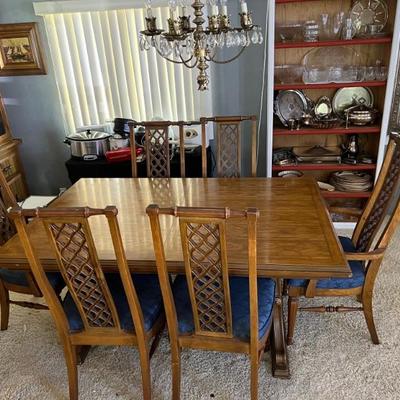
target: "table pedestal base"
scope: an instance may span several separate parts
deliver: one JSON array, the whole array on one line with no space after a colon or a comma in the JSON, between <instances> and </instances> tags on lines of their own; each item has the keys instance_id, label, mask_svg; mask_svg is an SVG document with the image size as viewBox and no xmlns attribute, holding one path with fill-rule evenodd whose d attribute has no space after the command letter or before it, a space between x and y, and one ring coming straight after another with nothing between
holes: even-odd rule
<instances>
[{"instance_id":1,"label":"table pedestal base","mask_svg":"<svg viewBox=\"0 0 400 400\"><path fill-rule=\"evenodd\" d=\"M271 337L271 351L272 371L272 375L277 378L288 379L290 378L290 374L287 354L287 350L285 338L285 332L283 318L282 295L282 286L280 280L277 281L275 308L273 318Z\"/></svg>"}]
</instances>

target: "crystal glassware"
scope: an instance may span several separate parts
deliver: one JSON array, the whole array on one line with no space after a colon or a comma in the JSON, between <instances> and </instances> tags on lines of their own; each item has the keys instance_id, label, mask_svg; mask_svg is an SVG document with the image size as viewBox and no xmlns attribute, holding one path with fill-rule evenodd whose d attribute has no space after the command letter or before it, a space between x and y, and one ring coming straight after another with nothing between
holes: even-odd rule
<instances>
[{"instance_id":1,"label":"crystal glassware","mask_svg":"<svg viewBox=\"0 0 400 400\"><path fill-rule=\"evenodd\" d=\"M376 72L376 67L374 66L370 66L366 67L365 75L365 79L366 81L370 81L375 80Z\"/></svg>"},{"instance_id":2,"label":"crystal glassware","mask_svg":"<svg viewBox=\"0 0 400 400\"><path fill-rule=\"evenodd\" d=\"M344 19L345 13L342 11L336 14L335 14L332 26L332 33L334 38L340 38L344 22Z\"/></svg>"},{"instance_id":3,"label":"crystal glassware","mask_svg":"<svg viewBox=\"0 0 400 400\"><path fill-rule=\"evenodd\" d=\"M331 22L330 15L327 13L322 13L320 16L320 40L329 40L331 37Z\"/></svg>"},{"instance_id":4,"label":"crystal glassware","mask_svg":"<svg viewBox=\"0 0 400 400\"><path fill-rule=\"evenodd\" d=\"M305 21L303 29L304 41L309 42L315 42L319 40L319 25L313 20L309 21Z\"/></svg>"}]
</instances>

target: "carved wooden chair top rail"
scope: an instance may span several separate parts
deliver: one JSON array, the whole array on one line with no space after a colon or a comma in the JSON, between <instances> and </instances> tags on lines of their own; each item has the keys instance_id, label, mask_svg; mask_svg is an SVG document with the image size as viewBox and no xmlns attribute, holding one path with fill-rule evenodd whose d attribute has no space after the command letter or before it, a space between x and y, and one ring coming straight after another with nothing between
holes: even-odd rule
<instances>
[{"instance_id":1,"label":"carved wooden chair top rail","mask_svg":"<svg viewBox=\"0 0 400 400\"><path fill-rule=\"evenodd\" d=\"M344 237L339 238L352 271L352 278L345 278L316 280L292 279L288 281L289 313L288 343L292 342L298 305L298 296L312 297L319 296L357 296L362 303L362 307L311 307L306 310L322 312L363 310L372 340L375 344L379 343L378 337L373 318L372 301L374 284L386 249L400 221L400 134L392 134L387 150L384 162L373 192L366 206L359 219L351 239Z\"/></svg>"},{"instance_id":2,"label":"carved wooden chair top rail","mask_svg":"<svg viewBox=\"0 0 400 400\"><path fill-rule=\"evenodd\" d=\"M143 394L145 399L150 399L151 386L149 360L151 354L150 339L155 337L155 345L164 321L161 293L157 277L153 275L132 276L128 267L117 217L118 212L116 206L108 206L103 209L84 207L49 209L36 209L26 210L16 207L10 211L10 215L14 220L33 274L48 304L64 347L69 379L70 399L78 399L77 360L77 353L79 346L102 345L138 345L142 370ZM51 285L29 236L25 217L37 218L44 228L57 261L58 268L68 289L66 296L60 301L58 294ZM98 216L106 216L118 267L118 274L105 274L100 263L89 219Z\"/></svg>"},{"instance_id":3,"label":"carved wooden chair top rail","mask_svg":"<svg viewBox=\"0 0 400 400\"><path fill-rule=\"evenodd\" d=\"M166 311L172 355L173 383L173 399L179 399L180 373L180 349L185 347L212 350L238 352L250 354L251 364L251 396L253 400L257 399L259 362L264 350L271 326L275 299L275 281L268 278L257 278L257 220L260 212L255 208L248 208L244 210L231 210L227 208L176 207L172 208L161 208L157 205L149 205L146 211L149 217L151 226L158 273ZM186 275L178 275L171 286L166 262L159 216L172 216L178 219ZM246 232L247 261L248 273L246 277L231 277L228 268L226 234L228 219L242 219L247 223L242 227Z\"/></svg>"}]
</instances>

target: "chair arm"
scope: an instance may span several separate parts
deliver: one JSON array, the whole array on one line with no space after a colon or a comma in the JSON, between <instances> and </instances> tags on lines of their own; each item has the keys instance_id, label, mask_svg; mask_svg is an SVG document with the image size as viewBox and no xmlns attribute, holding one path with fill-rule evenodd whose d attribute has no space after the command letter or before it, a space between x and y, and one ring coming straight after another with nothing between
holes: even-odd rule
<instances>
[{"instance_id":1,"label":"chair arm","mask_svg":"<svg viewBox=\"0 0 400 400\"><path fill-rule=\"evenodd\" d=\"M331 206L333 207L328 207L329 212L338 214L351 216L359 218L362 214L362 210L361 210L357 208L339 207Z\"/></svg>"},{"instance_id":2,"label":"chair arm","mask_svg":"<svg viewBox=\"0 0 400 400\"><path fill-rule=\"evenodd\" d=\"M345 255L347 260L350 261L364 261L377 260L382 258L386 249L384 248L380 248L369 252L346 252Z\"/></svg>"}]
</instances>

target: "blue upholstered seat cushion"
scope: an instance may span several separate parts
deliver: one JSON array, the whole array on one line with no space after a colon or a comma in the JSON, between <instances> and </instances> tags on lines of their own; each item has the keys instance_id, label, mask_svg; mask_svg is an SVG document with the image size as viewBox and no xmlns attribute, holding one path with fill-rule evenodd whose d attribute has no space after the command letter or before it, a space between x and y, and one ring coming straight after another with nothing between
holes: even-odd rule
<instances>
[{"instance_id":1,"label":"blue upholstered seat cushion","mask_svg":"<svg viewBox=\"0 0 400 400\"><path fill-rule=\"evenodd\" d=\"M163 305L161 292L157 275L132 275L134 284L142 310L144 321L145 331L150 330L163 311ZM122 329L128 332L134 332L133 321L126 296L121 279L119 274L111 274L106 274L106 279L116 307ZM63 301L63 305L70 327L70 331L75 332L81 331L84 327L82 320L70 293L68 293Z\"/></svg>"},{"instance_id":2,"label":"blue upholstered seat cushion","mask_svg":"<svg viewBox=\"0 0 400 400\"><path fill-rule=\"evenodd\" d=\"M10 270L1 268L0 271L0 279L7 283L21 286L28 287L27 272L23 271ZM65 285L64 281L60 273L54 272L50 273L46 273L50 283L57 293L61 292Z\"/></svg>"},{"instance_id":3,"label":"blue upholstered seat cushion","mask_svg":"<svg viewBox=\"0 0 400 400\"><path fill-rule=\"evenodd\" d=\"M242 340L249 340L250 334L250 317L249 294L249 283L248 278L242 277L230 277L229 281L230 285L230 289L232 313L233 335ZM179 332L182 334L189 334L194 332L194 322L186 278L184 275L178 275L175 280L172 287L177 315ZM268 329L271 318L275 295L275 283L272 279L258 278L258 300L259 322L259 338L262 338Z\"/></svg>"},{"instance_id":4,"label":"blue upholstered seat cushion","mask_svg":"<svg viewBox=\"0 0 400 400\"><path fill-rule=\"evenodd\" d=\"M344 278L324 279L318 280L316 288L323 289L347 289L360 287L364 284L365 276L365 272L363 264L361 261L349 261L349 265L351 269L352 273L352 277L348 278ZM350 238L340 236L339 239L344 251L347 252L357 252ZM307 286L308 280L298 279L288 279L288 285L294 287L302 287Z\"/></svg>"}]
</instances>

